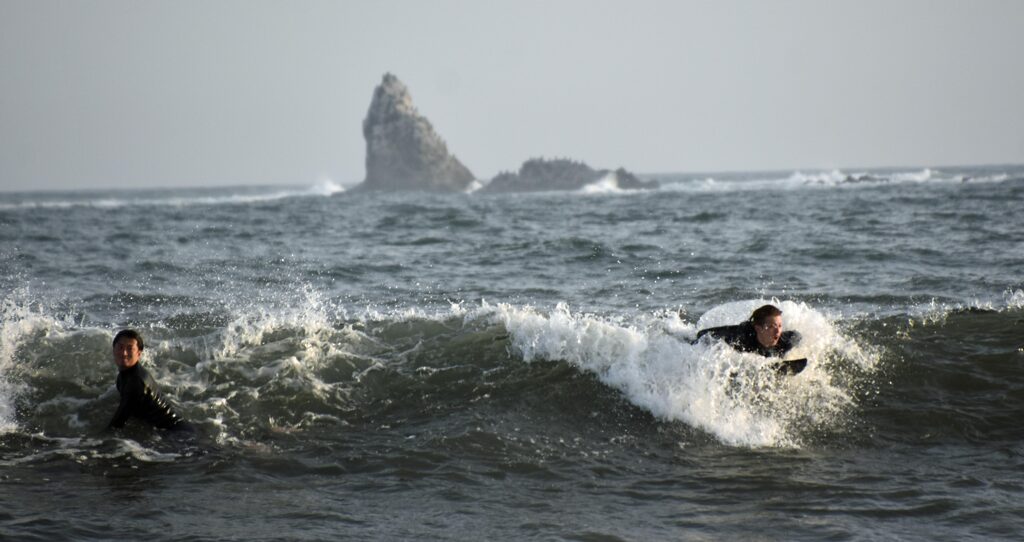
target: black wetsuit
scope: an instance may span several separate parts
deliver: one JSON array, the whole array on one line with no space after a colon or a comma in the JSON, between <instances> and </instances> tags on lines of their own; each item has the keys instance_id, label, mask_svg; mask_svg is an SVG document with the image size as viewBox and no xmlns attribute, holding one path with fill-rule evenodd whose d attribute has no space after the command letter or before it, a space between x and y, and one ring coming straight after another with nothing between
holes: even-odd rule
<instances>
[{"instance_id":1,"label":"black wetsuit","mask_svg":"<svg viewBox=\"0 0 1024 542\"><path fill-rule=\"evenodd\" d=\"M115 428L123 427L130 417L136 417L158 428L165 429L185 429L191 427L173 411L159 394L154 380L143 367L141 363L137 363L133 366L120 371L117 377L116 386L121 395L120 404L108 426Z\"/></svg>"},{"instance_id":2,"label":"black wetsuit","mask_svg":"<svg viewBox=\"0 0 1024 542\"><path fill-rule=\"evenodd\" d=\"M744 352L756 353L766 357L781 357L800 342L801 336L797 331L786 331L782 333L778 342L774 347L765 347L758 342L753 322L747 321L737 325L710 328L699 331L696 340L692 342L696 344L702 337L707 336L723 340L735 349Z\"/></svg>"}]
</instances>

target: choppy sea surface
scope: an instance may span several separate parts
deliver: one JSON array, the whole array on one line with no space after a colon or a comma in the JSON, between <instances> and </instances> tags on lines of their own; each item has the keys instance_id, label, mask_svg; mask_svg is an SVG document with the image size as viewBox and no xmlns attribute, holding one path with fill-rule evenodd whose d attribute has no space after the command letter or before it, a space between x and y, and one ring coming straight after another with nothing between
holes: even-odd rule
<instances>
[{"instance_id":1,"label":"choppy sea surface","mask_svg":"<svg viewBox=\"0 0 1024 542\"><path fill-rule=\"evenodd\" d=\"M663 183L658 191L623 191L603 182L574 193L437 195L350 193L331 183L295 187L0 194L0 539L19 540L935 540L1019 540L1024 529L1024 166L653 176ZM178 412L199 428L194 435L170 434L135 424L118 431L104 430L117 405L110 341L125 326L145 335L144 363ZM811 359L803 374L779 378L756 356L690 340L701 327L739 322L764 301L776 303L804 340L791 356Z\"/></svg>"}]
</instances>

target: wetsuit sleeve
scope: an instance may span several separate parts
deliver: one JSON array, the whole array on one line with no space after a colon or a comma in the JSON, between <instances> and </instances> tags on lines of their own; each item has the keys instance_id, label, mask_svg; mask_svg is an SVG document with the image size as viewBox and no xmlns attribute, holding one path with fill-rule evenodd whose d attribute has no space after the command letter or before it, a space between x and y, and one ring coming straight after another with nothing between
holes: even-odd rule
<instances>
[{"instance_id":1,"label":"wetsuit sleeve","mask_svg":"<svg viewBox=\"0 0 1024 542\"><path fill-rule=\"evenodd\" d=\"M750 342L743 324L737 325L723 326L705 329L698 332L697 341L705 336L723 341L733 347L743 351L749 351L746 343Z\"/></svg>"},{"instance_id":2,"label":"wetsuit sleeve","mask_svg":"<svg viewBox=\"0 0 1024 542\"><path fill-rule=\"evenodd\" d=\"M720 327L708 328L699 331L695 339L691 344L695 344L701 340L705 336L712 338L725 340L727 342L731 342L734 340L736 333L735 326L722 326Z\"/></svg>"},{"instance_id":3,"label":"wetsuit sleeve","mask_svg":"<svg viewBox=\"0 0 1024 542\"><path fill-rule=\"evenodd\" d=\"M784 332L780 340L783 346L780 354L784 354L802 342L802 336L798 331L793 330L791 331Z\"/></svg>"},{"instance_id":4,"label":"wetsuit sleeve","mask_svg":"<svg viewBox=\"0 0 1024 542\"><path fill-rule=\"evenodd\" d=\"M144 397L139 412L139 416L156 427L163 429L172 429L182 423L182 421L166 402L153 388L147 387L144 391Z\"/></svg>"}]
</instances>

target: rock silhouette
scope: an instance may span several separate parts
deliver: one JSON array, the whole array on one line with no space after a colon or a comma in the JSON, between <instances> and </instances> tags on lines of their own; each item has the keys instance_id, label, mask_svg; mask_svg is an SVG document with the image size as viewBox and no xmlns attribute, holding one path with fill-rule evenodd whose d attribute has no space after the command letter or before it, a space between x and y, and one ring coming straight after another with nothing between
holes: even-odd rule
<instances>
[{"instance_id":1,"label":"rock silhouette","mask_svg":"<svg viewBox=\"0 0 1024 542\"><path fill-rule=\"evenodd\" d=\"M605 169L596 170L584 163L567 159L553 159L533 158L524 162L517 173L505 172L499 174L480 190L483 193L542 191L573 191L603 180L611 176L619 189L657 188L657 183L652 181L642 181L633 174L622 168L613 171Z\"/></svg>"},{"instance_id":2,"label":"rock silhouette","mask_svg":"<svg viewBox=\"0 0 1024 542\"><path fill-rule=\"evenodd\" d=\"M465 191L475 179L474 175L454 156L449 153L446 145L427 119L419 114L413 103L407 87L394 75L387 73L375 90L369 110L363 124L363 133L367 144L366 165L366 178L360 189L391 191L407 191L458 192Z\"/></svg>"}]
</instances>

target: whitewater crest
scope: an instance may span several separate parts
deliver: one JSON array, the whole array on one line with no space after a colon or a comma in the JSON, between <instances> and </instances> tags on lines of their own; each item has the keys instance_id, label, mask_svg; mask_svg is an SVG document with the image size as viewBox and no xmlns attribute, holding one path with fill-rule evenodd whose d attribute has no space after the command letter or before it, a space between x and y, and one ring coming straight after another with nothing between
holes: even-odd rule
<instances>
[{"instance_id":1,"label":"whitewater crest","mask_svg":"<svg viewBox=\"0 0 1024 542\"><path fill-rule=\"evenodd\" d=\"M29 301L32 297L28 287L23 287L9 293L8 297L0 303L0 435L16 430L18 426L16 403L18 398L26 389L25 384L12 376L18 372L23 355L22 348L35 337L59 333L62 327L62 321L47 315L41 307Z\"/></svg>"},{"instance_id":2,"label":"whitewater crest","mask_svg":"<svg viewBox=\"0 0 1024 542\"><path fill-rule=\"evenodd\" d=\"M603 383L621 391L630 402L663 419L682 422L706 431L727 445L746 447L800 447L804 434L815 429L827 430L842 425L856 400L852 390L832 378L836 368L829 360L840 357L851 361L862 370L871 371L877 363L877 353L864 350L837 330L825 316L802 304L776 301L794 327L811 338L792 352L792 357L808 357L815 360L799 377L781 378L762 366L765 358L735 351L720 344L690 344L690 340L705 323L703 319L696 325L681 321L676 313L624 325L591 315L573 313L562 303L548 314L507 305L486 306L481 310L509 331L513 348L524 361L561 360L597 376ZM709 321L733 321L745 319L749 309L765 300L754 300L725 305L712 312Z\"/></svg>"},{"instance_id":3,"label":"whitewater crest","mask_svg":"<svg viewBox=\"0 0 1024 542\"><path fill-rule=\"evenodd\" d=\"M220 443L242 442L257 432L342 427L359 421L368 408L398 400L409 386L424 386L457 401L470 399L479 387L471 375L511 363L560 362L594 377L633 405L666 422L680 422L726 445L753 448L803 447L819 436L840 434L856 425L861 399L876 390L883 350L850 337L836 318L800 302L774 299L753 299L722 304L689 321L673 310L651 314L609 316L574 312L563 302L548 310L508 304L422 308L354 309L323 298L316 289L306 287L297 305L272 309L257 304L239 309L232 319L200 330L175 328L176 324L158 321L145 329L150 370L190 420L210 431ZM89 327L52 315L52 310L37 307L27 291L0 305L0 433L34 426L51 435L73 434L105 422L112 404L111 369L106 356L112 329ZM759 356L738 352L720 343L691 343L698 329L740 322L764 302L782 308L787 328L799 331L805 339L786 357L811 359L807 369L795 377L778 377ZM25 389L51 398L19 420L16 406ZM1018 311L1024 294L1013 289L998 310ZM468 386L454 393L445 373L455 371ZM70 373L83 380L86 386L52 387ZM457 372L449 362L463 359Z\"/></svg>"}]
</instances>

